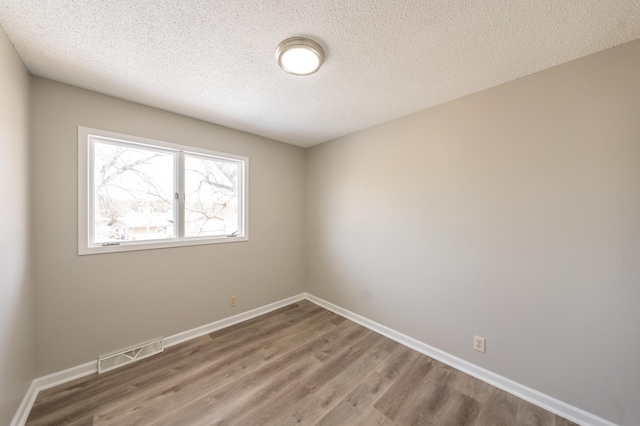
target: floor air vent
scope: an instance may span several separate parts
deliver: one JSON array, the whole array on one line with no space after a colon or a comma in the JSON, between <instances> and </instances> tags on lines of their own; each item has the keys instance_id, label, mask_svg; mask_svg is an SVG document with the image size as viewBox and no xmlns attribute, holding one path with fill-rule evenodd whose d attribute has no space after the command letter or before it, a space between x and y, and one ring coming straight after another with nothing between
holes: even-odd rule
<instances>
[{"instance_id":1,"label":"floor air vent","mask_svg":"<svg viewBox=\"0 0 640 426\"><path fill-rule=\"evenodd\" d=\"M162 339L158 339L141 345L136 347L127 349L116 353L100 357L98 360L98 374L117 368L162 352L163 352L164 348Z\"/></svg>"}]
</instances>

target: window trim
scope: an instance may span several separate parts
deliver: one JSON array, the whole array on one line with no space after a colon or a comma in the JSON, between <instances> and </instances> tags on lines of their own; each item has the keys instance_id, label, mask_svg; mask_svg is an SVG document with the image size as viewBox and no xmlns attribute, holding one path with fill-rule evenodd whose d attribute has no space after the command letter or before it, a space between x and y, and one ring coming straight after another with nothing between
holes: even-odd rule
<instances>
[{"instance_id":1,"label":"window trim","mask_svg":"<svg viewBox=\"0 0 640 426\"><path fill-rule=\"evenodd\" d=\"M135 136L86 127L78 126L78 255L84 255L165 248L248 241L249 237L248 197L249 165L248 157L241 156ZM176 206L179 225L184 223L182 216L184 209L184 179L180 179L180 170L184 170L184 154L192 154L238 161L241 166L241 173L239 173L239 195L241 212L238 219L242 222L243 235L239 236L193 237L186 238L180 235L180 225L176 228L176 237L159 242L155 240L137 242L133 241L118 245L90 245L90 219L92 211L89 181L92 163L89 136L95 136L101 138L110 139L116 142L131 143L146 145L154 149L176 152L176 163L175 186L180 196Z\"/></svg>"}]
</instances>

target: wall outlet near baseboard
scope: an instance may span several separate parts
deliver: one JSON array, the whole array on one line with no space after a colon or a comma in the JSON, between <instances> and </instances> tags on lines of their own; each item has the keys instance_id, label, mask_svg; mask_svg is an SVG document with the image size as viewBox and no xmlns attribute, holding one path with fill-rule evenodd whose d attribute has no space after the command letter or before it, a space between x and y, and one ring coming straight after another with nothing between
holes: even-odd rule
<instances>
[{"instance_id":1,"label":"wall outlet near baseboard","mask_svg":"<svg viewBox=\"0 0 640 426\"><path fill-rule=\"evenodd\" d=\"M235 307L237 303L237 297L235 296L231 296L230 299L230 305L231 307Z\"/></svg>"},{"instance_id":2,"label":"wall outlet near baseboard","mask_svg":"<svg viewBox=\"0 0 640 426\"><path fill-rule=\"evenodd\" d=\"M484 337L476 336L474 336L474 350L484 353L486 352L486 348L485 343L486 345L485 339Z\"/></svg>"}]
</instances>

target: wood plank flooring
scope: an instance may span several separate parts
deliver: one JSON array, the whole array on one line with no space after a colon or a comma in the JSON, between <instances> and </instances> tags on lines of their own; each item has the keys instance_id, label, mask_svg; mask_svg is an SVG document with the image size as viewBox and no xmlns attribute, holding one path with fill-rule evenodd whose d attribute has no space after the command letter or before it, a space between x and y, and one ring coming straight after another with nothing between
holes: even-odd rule
<instances>
[{"instance_id":1,"label":"wood plank flooring","mask_svg":"<svg viewBox=\"0 0 640 426\"><path fill-rule=\"evenodd\" d=\"M395 342L307 301L303 301L256 318L167 349L163 353L101 375L88 376L40 393L27 421L28 426L55 425L96 426L121 425L334 425L391 426L395 425L482 426L519 425L568 426L572 423Z\"/></svg>"}]
</instances>

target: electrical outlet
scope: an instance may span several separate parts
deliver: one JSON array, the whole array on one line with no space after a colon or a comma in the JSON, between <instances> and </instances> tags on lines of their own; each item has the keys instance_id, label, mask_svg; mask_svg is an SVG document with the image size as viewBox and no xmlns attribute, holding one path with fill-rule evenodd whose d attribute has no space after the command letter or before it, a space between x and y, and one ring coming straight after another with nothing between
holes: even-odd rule
<instances>
[{"instance_id":1,"label":"electrical outlet","mask_svg":"<svg viewBox=\"0 0 640 426\"><path fill-rule=\"evenodd\" d=\"M231 307L235 307L237 302L237 297L235 296L231 296L230 301L230 305Z\"/></svg>"},{"instance_id":2,"label":"electrical outlet","mask_svg":"<svg viewBox=\"0 0 640 426\"><path fill-rule=\"evenodd\" d=\"M484 353L486 352L486 346L485 338L483 337L478 336L474 336L474 350Z\"/></svg>"}]
</instances>

